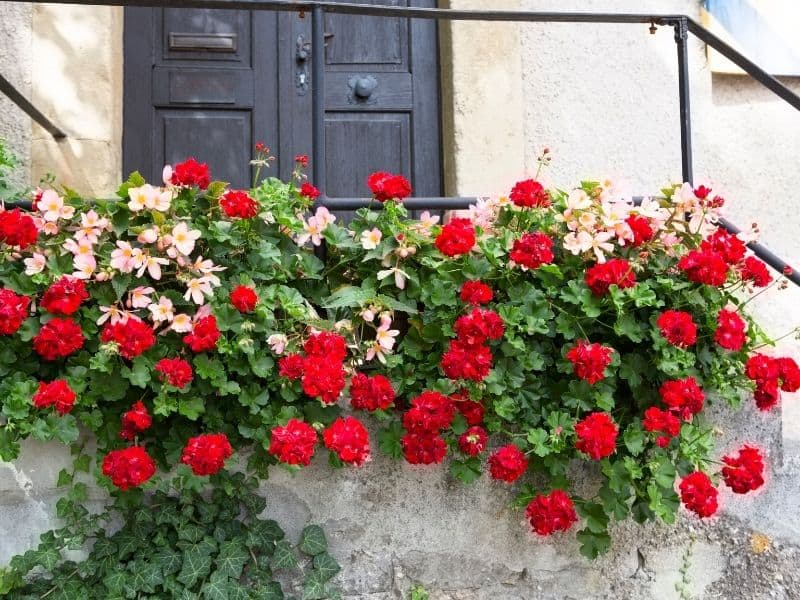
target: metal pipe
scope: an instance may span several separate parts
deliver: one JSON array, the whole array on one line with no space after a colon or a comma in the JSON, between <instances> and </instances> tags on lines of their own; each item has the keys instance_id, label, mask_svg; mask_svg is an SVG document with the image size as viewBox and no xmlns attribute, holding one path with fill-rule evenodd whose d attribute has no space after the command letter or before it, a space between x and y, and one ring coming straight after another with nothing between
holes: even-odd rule
<instances>
[{"instance_id":1,"label":"metal pipe","mask_svg":"<svg viewBox=\"0 0 800 600\"><path fill-rule=\"evenodd\" d=\"M746 245L753 251L755 256L762 260L776 271L786 276L794 284L800 286L800 271L793 268L764 245L758 242L751 242ZM720 218L719 223L723 228L734 235L740 233L741 229L726 219Z\"/></svg>"},{"instance_id":2,"label":"metal pipe","mask_svg":"<svg viewBox=\"0 0 800 600\"><path fill-rule=\"evenodd\" d=\"M674 24L674 39L677 47L680 125L682 172L682 182L693 182L693 164L691 134L691 120L689 74L687 44L688 38L687 19L683 19L679 22Z\"/></svg>"},{"instance_id":3,"label":"metal pipe","mask_svg":"<svg viewBox=\"0 0 800 600\"><path fill-rule=\"evenodd\" d=\"M325 23L325 10L321 5L313 8L312 19L312 40L311 51L312 67L311 80L312 102L312 165L313 183L320 191L324 203L326 188L326 152L325 117L325 39L324 35Z\"/></svg>"},{"instance_id":4,"label":"metal pipe","mask_svg":"<svg viewBox=\"0 0 800 600\"><path fill-rule=\"evenodd\" d=\"M425 198L415 197L404 199L402 203L408 210L460 210L467 209L470 204L474 204L477 199L473 197L439 197ZM381 208L381 203L371 198L324 198L322 205L331 210L356 210L362 208L370 208L377 209ZM319 198L315 204L320 204Z\"/></svg>"},{"instance_id":5,"label":"metal pipe","mask_svg":"<svg viewBox=\"0 0 800 600\"><path fill-rule=\"evenodd\" d=\"M66 134L40 111L25 97L4 77L0 74L0 91L5 95L24 112L51 134L54 139L59 140L66 138Z\"/></svg>"}]
</instances>

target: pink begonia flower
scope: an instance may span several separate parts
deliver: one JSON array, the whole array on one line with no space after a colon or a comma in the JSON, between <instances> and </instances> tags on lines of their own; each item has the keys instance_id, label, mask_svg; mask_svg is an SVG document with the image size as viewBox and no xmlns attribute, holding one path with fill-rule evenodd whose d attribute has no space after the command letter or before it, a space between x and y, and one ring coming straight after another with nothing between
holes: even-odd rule
<instances>
[{"instance_id":1,"label":"pink begonia flower","mask_svg":"<svg viewBox=\"0 0 800 600\"><path fill-rule=\"evenodd\" d=\"M46 263L46 257L42 254L34 251L32 257L23 259L26 266L25 275L30 276L40 273L45 269Z\"/></svg>"},{"instance_id":2,"label":"pink begonia flower","mask_svg":"<svg viewBox=\"0 0 800 600\"><path fill-rule=\"evenodd\" d=\"M336 221L336 217L325 207L318 207L314 215L319 223L323 229Z\"/></svg>"},{"instance_id":3,"label":"pink begonia flower","mask_svg":"<svg viewBox=\"0 0 800 600\"><path fill-rule=\"evenodd\" d=\"M163 212L167 211L170 206L172 198L172 191L153 186L148 184L139 187L129 188L128 193L130 200L128 204L129 209L134 212L138 212L145 209Z\"/></svg>"},{"instance_id":4,"label":"pink begonia flower","mask_svg":"<svg viewBox=\"0 0 800 600\"><path fill-rule=\"evenodd\" d=\"M189 230L187 224L183 222L181 222L173 228L171 233L172 237L172 244L178 251L187 256L191 253L194 248L196 240L200 238L201 234L200 230Z\"/></svg>"},{"instance_id":5,"label":"pink begonia flower","mask_svg":"<svg viewBox=\"0 0 800 600\"><path fill-rule=\"evenodd\" d=\"M55 222L61 219L71 219L75 212L75 208L64 204L64 200L53 190L49 189L44 191L41 198L38 203L38 209L42 214L44 221L49 222Z\"/></svg>"},{"instance_id":6,"label":"pink begonia flower","mask_svg":"<svg viewBox=\"0 0 800 600\"><path fill-rule=\"evenodd\" d=\"M127 311L122 310L115 306L99 306L102 316L96 321L97 325L101 325L110 319L110 323L113 325L119 322L125 323L130 315Z\"/></svg>"},{"instance_id":7,"label":"pink begonia flower","mask_svg":"<svg viewBox=\"0 0 800 600\"><path fill-rule=\"evenodd\" d=\"M140 232L137 237L137 240L141 243L151 244L156 242L158 240L159 230L155 227L150 227Z\"/></svg>"},{"instance_id":8,"label":"pink begonia flower","mask_svg":"<svg viewBox=\"0 0 800 600\"><path fill-rule=\"evenodd\" d=\"M314 246L320 246L322 239L322 233L326 227L321 224L315 216L310 216L307 221L303 220L303 225L304 233L298 235L296 242L299 246L302 246L310 240Z\"/></svg>"},{"instance_id":9,"label":"pink begonia flower","mask_svg":"<svg viewBox=\"0 0 800 600\"><path fill-rule=\"evenodd\" d=\"M371 230L366 230L361 233L361 244L363 249L368 250L373 250L377 248L382 239L382 233L378 228L374 228Z\"/></svg>"},{"instance_id":10,"label":"pink begonia flower","mask_svg":"<svg viewBox=\"0 0 800 600\"><path fill-rule=\"evenodd\" d=\"M592 235L585 231L581 231L577 233L570 233L564 236L563 244L565 249L575 255L578 255L591 249L592 247Z\"/></svg>"},{"instance_id":11,"label":"pink begonia flower","mask_svg":"<svg viewBox=\"0 0 800 600\"><path fill-rule=\"evenodd\" d=\"M69 238L63 243L63 248L72 253L75 257L80 256L92 256L94 253L93 247L90 241L86 238L79 240Z\"/></svg>"},{"instance_id":12,"label":"pink begonia flower","mask_svg":"<svg viewBox=\"0 0 800 600\"><path fill-rule=\"evenodd\" d=\"M172 186L172 182L173 170L171 165L164 165L162 172L162 180L165 186L169 187Z\"/></svg>"},{"instance_id":13,"label":"pink begonia flower","mask_svg":"<svg viewBox=\"0 0 800 600\"><path fill-rule=\"evenodd\" d=\"M148 309L151 313L152 320L157 323L166 322L171 322L174 318L174 307L172 301L165 296L160 296L158 303L153 303L148 306Z\"/></svg>"},{"instance_id":14,"label":"pink begonia flower","mask_svg":"<svg viewBox=\"0 0 800 600\"><path fill-rule=\"evenodd\" d=\"M152 301L149 295L155 292L154 288L142 286L139 286L130 291L128 305L133 308L146 308Z\"/></svg>"},{"instance_id":15,"label":"pink begonia flower","mask_svg":"<svg viewBox=\"0 0 800 600\"><path fill-rule=\"evenodd\" d=\"M189 333L192 329L192 321L190 316L181 312L180 314L175 315L170 326L170 329L176 332L181 333Z\"/></svg>"},{"instance_id":16,"label":"pink begonia flower","mask_svg":"<svg viewBox=\"0 0 800 600\"><path fill-rule=\"evenodd\" d=\"M288 343L288 339L286 335L282 334L272 334L267 338L267 342L271 349L274 354L280 355L284 352Z\"/></svg>"},{"instance_id":17,"label":"pink begonia flower","mask_svg":"<svg viewBox=\"0 0 800 600\"><path fill-rule=\"evenodd\" d=\"M604 252L612 253L614 249L613 244L607 242L615 236L610 232L599 232L592 238L592 248L599 263L604 263L606 260Z\"/></svg>"},{"instance_id":18,"label":"pink begonia flower","mask_svg":"<svg viewBox=\"0 0 800 600\"><path fill-rule=\"evenodd\" d=\"M74 257L73 260L73 265L76 270L72 275L76 278L85 280L91 278L96 269L97 265L95 257L92 255L81 254Z\"/></svg>"},{"instance_id":19,"label":"pink begonia flower","mask_svg":"<svg viewBox=\"0 0 800 600\"><path fill-rule=\"evenodd\" d=\"M135 249L127 242L119 240L116 243L117 248L111 252L110 266L115 269L123 273L128 273L132 272L135 266L134 251Z\"/></svg>"},{"instance_id":20,"label":"pink begonia flower","mask_svg":"<svg viewBox=\"0 0 800 600\"><path fill-rule=\"evenodd\" d=\"M92 245L97 244L99 237L102 233L109 225L108 219L100 217L93 209L89 211L81 214L81 224L75 232L75 238L80 241L85 240Z\"/></svg>"},{"instance_id":21,"label":"pink begonia flower","mask_svg":"<svg viewBox=\"0 0 800 600\"><path fill-rule=\"evenodd\" d=\"M213 291L207 276L192 279L187 282L187 290L184 295L184 299L187 300L191 299L196 305L203 305L206 300L206 295L211 295Z\"/></svg>"},{"instance_id":22,"label":"pink begonia flower","mask_svg":"<svg viewBox=\"0 0 800 600\"><path fill-rule=\"evenodd\" d=\"M393 267L385 270L378 271L377 278L380 281L392 275L394 275L395 286L399 289L404 289L406 281L409 277L407 273L397 267Z\"/></svg>"},{"instance_id":23,"label":"pink begonia flower","mask_svg":"<svg viewBox=\"0 0 800 600\"><path fill-rule=\"evenodd\" d=\"M152 279L157 281L161 279L162 274L160 266L169 264L168 260L164 258L156 257L149 255L145 255L144 259L137 273L137 277L142 277L146 269Z\"/></svg>"}]
</instances>

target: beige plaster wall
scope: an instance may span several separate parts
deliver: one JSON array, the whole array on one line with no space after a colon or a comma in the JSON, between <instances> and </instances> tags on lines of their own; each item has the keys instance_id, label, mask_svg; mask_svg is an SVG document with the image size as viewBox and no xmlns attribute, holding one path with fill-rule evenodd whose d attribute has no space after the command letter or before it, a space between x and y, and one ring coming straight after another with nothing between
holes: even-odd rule
<instances>
[{"instance_id":1,"label":"beige plaster wall","mask_svg":"<svg viewBox=\"0 0 800 600\"><path fill-rule=\"evenodd\" d=\"M67 140L56 141L38 125L32 124L31 173L34 182L49 173L55 174L61 183L87 196L107 196L115 190L121 177L122 137L122 50L123 8L117 7L50 5L34 5L32 17L33 56L31 74L33 102L68 134Z\"/></svg>"}]
</instances>

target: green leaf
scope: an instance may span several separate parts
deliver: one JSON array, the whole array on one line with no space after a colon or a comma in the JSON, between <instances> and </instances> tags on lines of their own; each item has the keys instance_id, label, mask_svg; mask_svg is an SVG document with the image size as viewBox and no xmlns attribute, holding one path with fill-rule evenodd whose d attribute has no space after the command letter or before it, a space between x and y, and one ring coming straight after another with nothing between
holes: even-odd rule
<instances>
[{"instance_id":1,"label":"green leaf","mask_svg":"<svg viewBox=\"0 0 800 600\"><path fill-rule=\"evenodd\" d=\"M309 555L314 556L327 550L327 543L323 529L318 525L309 525L302 530L299 546L300 550Z\"/></svg>"},{"instance_id":2,"label":"green leaf","mask_svg":"<svg viewBox=\"0 0 800 600\"><path fill-rule=\"evenodd\" d=\"M328 298L321 304L325 308L330 308L359 307L368 302L375 296L375 290L370 288L362 289L361 287L349 286L343 286L338 289Z\"/></svg>"},{"instance_id":3,"label":"green leaf","mask_svg":"<svg viewBox=\"0 0 800 600\"><path fill-rule=\"evenodd\" d=\"M450 462L450 473L464 483L468 484L473 482L479 478L481 474L481 460L477 457L473 457L463 460L454 459Z\"/></svg>"},{"instance_id":4,"label":"green leaf","mask_svg":"<svg viewBox=\"0 0 800 600\"><path fill-rule=\"evenodd\" d=\"M534 452L537 456L544 457L548 455L551 451L548 445L549 435L545 429L539 428L528 430L527 440L532 447Z\"/></svg>"},{"instance_id":5,"label":"green leaf","mask_svg":"<svg viewBox=\"0 0 800 600\"><path fill-rule=\"evenodd\" d=\"M219 571L216 571L209 576L209 580L202 586L201 591L202 597L206 600L229 600L230 581L227 575Z\"/></svg>"},{"instance_id":6,"label":"green leaf","mask_svg":"<svg viewBox=\"0 0 800 600\"><path fill-rule=\"evenodd\" d=\"M164 548L153 555L153 563L159 566L163 575L166 576L179 572L182 562L182 558L180 553L171 548Z\"/></svg>"},{"instance_id":7,"label":"green leaf","mask_svg":"<svg viewBox=\"0 0 800 600\"><path fill-rule=\"evenodd\" d=\"M198 580L206 576L210 572L212 560L206 548L197 545L191 547L184 552L183 557L183 561L181 570L176 579L188 587L194 586Z\"/></svg>"},{"instance_id":8,"label":"green leaf","mask_svg":"<svg viewBox=\"0 0 800 600\"><path fill-rule=\"evenodd\" d=\"M611 545L611 539L607 532L603 533L595 533L588 529L583 529L576 534L577 539L580 543L580 551L582 555L590 559L594 559L607 551Z\"/></svg>"},{"instance_id":9,"label":"green leaf","mask_svg":"<svg viewBox=\"0 0 800 600\"><path fill-rule=\"evenodd\" d=\"M644 450L645 436L643 431L638 423L633 423L627 427L624 433L623 438L626 447L632 455L637 456Z\"/></svg>"},{"instance_id":10,"label":"green leaf","mask_svg":"<svg viewBox=\"0 0 800 600\"><path fill-rule=\"evenodd\" d=\"M251 558L244 544L241 540L236 539L227 541L221 544L219 554L215 561L218 572L222 573L232 579L238 579L241 575L244 566Z\"/></svg>"},{"instance_id":11,"label":"green leaf","mask_svg":"<svg viewBox=\"0 0 800 600\"><path fill-rule=\"evenodd\" d=\"M271 565L274 570L287 569L294 568L297 564L297 558L295 555L291 545L288 541L283 540L278 542L275 546L274 552L271 561Z\"/></svg>"},{"instance_id":12,"label":"green leaf","mask_svg":"<svg viewBox=\"0 0 800 600\"><path fill-rule=\"evenodd\" d=\"M396 459L400 459L403 455L402 446L400 440L404 433L401 423L398 421L393 421L388 427L379 431L377 435L378 443L380 449L384 454Z\"/></svg>"},{"instance_id":13,"label":"green leaf","mask_svg":"<svg viewBox=\"0 0 800 600\"><path fill-rule=\"evenodd\" d=\"M324 581L327 581L336 575L341 569L340 565L338 563L331 555L326 552L315 555L313 562L314 568L320 574L320 578Z\"/></svg>"},{"instance_id":14,"label":"green leaf","mask_svg":"<svg viewBox=\"0 0 800 600\"><path fill-rule=\"evenodd\" d=\"M303 600L321 600L326 598L326 588L325 584L327 580L324 577L319 571L313 570L305 576L303 587Z\"/></svg>"}]
</instances>

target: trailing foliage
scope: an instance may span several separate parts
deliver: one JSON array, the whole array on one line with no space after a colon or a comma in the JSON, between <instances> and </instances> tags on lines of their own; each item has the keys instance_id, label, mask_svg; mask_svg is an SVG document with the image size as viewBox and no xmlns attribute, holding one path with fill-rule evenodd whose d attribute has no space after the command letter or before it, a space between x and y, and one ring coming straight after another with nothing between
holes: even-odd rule
<instances>
[{"instance_id":1,"label":"trailing foliage","mask_svg":"<svg viewBox=\"0 0 800 600\"><path fill-rule=\"evenodd\" d=\"M66 523L61 527L43 534L38 547L12 559L9 568L0 571L0 593L13 600L37 600L50 597L54 600L176 598L212 600L281 600L285 598L281 582L299 580L303 600L341 597L329 581L341 568L327 551L327 541L321 528L315 524L305 527L297 547L290 543L276 521L259 518L267 502L254 491L258 481L239 473L214 476L210 490L201 491L204 483L186 469L170 481L163 481L147 494L140 490L117 496L114 503L99 513L90 513L84 506L86 486L76 485L58 504L58 517ZM88 541L92 549L84 560L63 560L72 551L82 549Z\"/></svg>"},{"instance_id":2,"label":"trailing foliage","mask_svg":"<svg viewBox=\"0 0 800 600\"><path fill-rule=\"evenodd\" d=\"M13 461L24 437L75 444L82 426L95 435L98 455L81 464L130 505L152 502L135 490L157 488L157 472L180 465L198 477L217 477L232 454L248 449L247 471L262 478L276 462L293 469L308 465L323 445L333 467L365 465L374 450L366 426L354 414L371 412L381 452L420 465L441 464L449 453L451 474L468 483L483 475L516 487L516 501L536 534L551 535L581 524L577 535L584 554L593 557L609 548L609 521L627 518L672 522L681 503L702 518L717 511L719 479L737 494L761 487L765 466L760 450L746 446L724 457L722 470L714 467L713 428L702 409L720 399L735 408L750 390L760 410L775 407L781 392L800 389L800 371L793 360L759 353L770 342L745 310L750 292L785 283L747 252L743 241L716 227L723 200L707 186L676 185L637 205L607 184L589 180L568 191L547 190L534 179L519 182L507 197L479 201L468 213L441 226L430 213L411 220L401 201L412 191L402 176L376 172L367 180L376 202L344 227L322 206L309 214L319 193L302 175L307 158L300 156L291 182L268 178L247 192L211 180L207 166L192 159L165 170L163 185L152 186L136 172L119 188L119 201L86 201L63 189L38 191L33 212L0 211L0 334L1 458ZM595 491L581 498L571 490L570 473L577 460L597 465L602 479ZM268 151L262 146L254 163L259 170L269 165ZM310 538L300 548L313 555L320 545ZM325 240L327 252L313 251Z\"/></svg>"}]
</instances>

